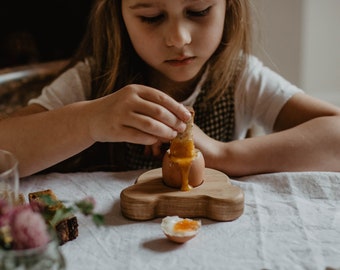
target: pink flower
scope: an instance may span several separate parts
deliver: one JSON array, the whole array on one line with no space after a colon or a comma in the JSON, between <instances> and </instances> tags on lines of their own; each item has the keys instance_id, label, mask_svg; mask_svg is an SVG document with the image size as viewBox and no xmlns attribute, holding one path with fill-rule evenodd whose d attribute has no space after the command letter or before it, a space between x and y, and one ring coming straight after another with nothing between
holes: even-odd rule
<instances>
[{"instance_id":1,"label":"pink flower","mask_svg":"<svg viewBox=\"0 0 340 270\"><path fill-rule=\"evenodd\" d=\"M38 213L34 212L29 206L23 206L17 208L14 212L11 218L10 224L12 236L15 244L15 249L26 249L39 247L47 244L50 240L46 223L42 216Z\"/></svg>"},{"instance_id":2,"label":"pink flower","mask_svg":"<svg viewBox=\"0 0 340 270\"><path fill-rule=\"evenodd\" d=\"M93 209L94 211L95 205L96 203L94 198L90 196L89 196L85 198L75 203L75 204L78 208L82 214L87 215L85 216L93 214Z\"/></svg>"},{"instance_id":3,"label":"pink flower","mask_svg":"<svg viewBox=\"0 0 340 270\"><path fill-rule=\"evenodd\" d=\"M85 204L91 205L94 209L96 203L95 199L91 196L88 196L79 201L82 202Z\"/></svg>"}]
</instances>

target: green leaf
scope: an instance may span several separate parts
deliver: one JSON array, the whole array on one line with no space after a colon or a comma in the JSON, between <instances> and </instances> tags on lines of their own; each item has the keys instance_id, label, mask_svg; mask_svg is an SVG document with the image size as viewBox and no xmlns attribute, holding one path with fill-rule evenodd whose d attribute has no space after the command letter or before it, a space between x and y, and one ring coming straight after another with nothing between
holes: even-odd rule
<instances>
[{"instance_id":1,"label":"green leaf","mask_svg":"<svg viewBox=\"0 0 340 270\"><path fill-rule=\"evenodd\" d=\"M94 207L93 203L90 202L86 200L82 200L75 203L75 204L78 208L80 212L86 216L89 215L93 214Z\"/></svg>"},{"instance_id":2,"label":"green leaf","mask_svg":"<svg viewBox=\"0 0 340 270\"><path fill-rule=\"evenodd\" d=\"M60 222L65 219L69 217L73 214L73 208L71 207L67 207L69 208L63 207L65 208L61 208L57 210L56 209L54 216L49 220L50 224L54 227Z\"/></svg>"},{"instance_id":3,"label":"green leaf","mask_svg":"<svg viewBox=\"0 0 340 270\"><path fill-rule=\"evenodd\" d=\"M92 219L95 225L98 226L102 226L104 223L104 216L100 214L93 214L92 217Z\"/></svg>"}]
</instances>

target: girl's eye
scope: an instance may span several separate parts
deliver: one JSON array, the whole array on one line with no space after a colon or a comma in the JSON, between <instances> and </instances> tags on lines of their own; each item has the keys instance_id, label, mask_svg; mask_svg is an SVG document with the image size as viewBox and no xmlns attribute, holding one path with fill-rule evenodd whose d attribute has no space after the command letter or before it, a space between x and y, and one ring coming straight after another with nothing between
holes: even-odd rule
<instances>
[{"instance_id":1,"label":"girl's eye","mask_svg":"<svg viewBox=\"0 0 340 270\"><path fill-rule=\"evenodd\" d=\"M160 14L160 15L148 17L149 16L140 16L140 18L143 23L152 24L156 24L162 22L163 19L164 21L165 15L166 14ZM211 8L211 6L208 7L208 8L201 10L197 11L189 10L186 11L186 15L189 17L203 17L208 15Z\"/></svg>"},{"instance_id":2,"label":"girl's eye","mask_svg":"<svg viewBox=\"0 0 340 270\"><path fill-rule=\"evenodd\" d=\"M211 6L209 6L209 7L203 10L198 11L194 11L190 10L186 11L187 15L193 17L203 17L207 15L208 15L211 8Z\"/></svg>"},{"instance_id":3,"label":"girl's eye","mask_svg":"<svg viewBox=\"0 0 340 270\"><path fill-rule=\"evenodd\" d=\"M151 24L155 24L161 22L164 17L165 16L161 14L161 15L150 17L141 16L140 18L143 23Z\"/></svg>"}]
</instances>

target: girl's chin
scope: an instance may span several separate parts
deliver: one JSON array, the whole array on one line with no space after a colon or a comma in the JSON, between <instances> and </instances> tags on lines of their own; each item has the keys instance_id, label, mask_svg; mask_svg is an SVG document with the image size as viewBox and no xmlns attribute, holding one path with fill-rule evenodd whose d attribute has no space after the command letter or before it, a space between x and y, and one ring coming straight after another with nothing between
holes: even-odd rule
<instances>
[{"instance_id":1,"label":"girl's chin","mask_svg":"<svg viewBox=\"0 0 340 270\"><path fill-rule=\"evenodd\" d=\"M202 74L202 67L201 69L195 68L196 69L183 68L179 68L177 69L172 69L160 70L152 69L152 70L149 75L150 75L151 82L152 80L156 85L163 84L161 85L178 84L192 84L196 82L200 76L198 75Z\"/></svg>"},{"instance_id":2,"label":"girl's chin","mask_svg":"<svg viewBox=\"0 0 340 270\"><path fill-rule=\"evenodd\" d=\"M164 75L168 80L173 82L176 83L189 83L197 79L197 77L199 73L199 71L195 72L187 72L177 71L179 72L168 74L164 74Z\"/></svg>"}]
</instances>

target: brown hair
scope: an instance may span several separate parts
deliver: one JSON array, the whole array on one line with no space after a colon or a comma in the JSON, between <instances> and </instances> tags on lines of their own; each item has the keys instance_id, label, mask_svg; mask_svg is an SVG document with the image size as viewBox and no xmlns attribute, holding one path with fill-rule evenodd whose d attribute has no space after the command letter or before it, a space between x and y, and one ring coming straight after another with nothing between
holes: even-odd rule
<instances>
[{"instance_id":1,"label":"brown hair","mask_svg":"<svg viewBox=\"0 0 340 270\"><path fill-rule=\"evenodd\" d=\"M88 29L76 56L73 60L72 63L90 56L93 60L92 64L93 86L93 98L109 94L130 83L143 83L142 78L142 74L144 63L139 57L133 48L124 23L121 12L121 4L122 0L96 0L93 7L90 15ZM208 99L215 101L233 84L237 83L239 76L246 66L246 56L250 54L251 32L249 4L247 0L226 0L226 11L224 31L221 43L209 61L210 71L207 80L212 87L209 91Z\"/></svg>"},{"instance_id":2,"label":"brown hair","mask_svg":"<svg viewBox=\"0 0 340 270\"><path fill-rule=\"evenodd\" d=\"M250 53L251 43L251 25L250 12L248 0L226 0L226 10L224 30L222 39L219 47L209 61L210 65L210 72L207 81L211 86L210 93L209 91L208 99L216 100L224 94L230 86L235 86L238 82L240 75L244 70L247 62L247 57Z\"/></svg>"}]
</instances>

